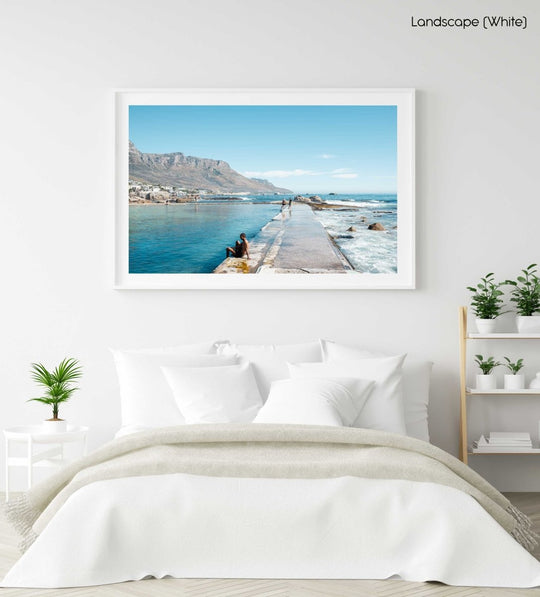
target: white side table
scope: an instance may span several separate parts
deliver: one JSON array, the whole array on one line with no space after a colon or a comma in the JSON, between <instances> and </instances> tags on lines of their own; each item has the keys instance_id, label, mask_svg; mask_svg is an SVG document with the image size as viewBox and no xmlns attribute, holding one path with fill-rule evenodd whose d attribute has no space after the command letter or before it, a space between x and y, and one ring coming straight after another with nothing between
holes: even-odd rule
<instances>
[{"instance_id":1,"label":"white side table","mask_svg":"<svg viewBox=\"0 0 540 597\"><path fill-rule=\"evenodd\" d=\"M22 466L27 468L28 489L32 486L33 467L57 467L67 462L64 456L64 444L71 443L79 443L81 447L81 455L86 455L87 447L87 437L88 427L74 426L68 426L67 431L59 433L44 433L39 425L21 426L4 429L5 444L6 503L9 499L9 471L10 467ZM26 444L26 456L11 456L10 447L16 442ZM39 446L47 444L52 447L36 452L35 447L39 451Z\"/></svg>"}]
</instances>

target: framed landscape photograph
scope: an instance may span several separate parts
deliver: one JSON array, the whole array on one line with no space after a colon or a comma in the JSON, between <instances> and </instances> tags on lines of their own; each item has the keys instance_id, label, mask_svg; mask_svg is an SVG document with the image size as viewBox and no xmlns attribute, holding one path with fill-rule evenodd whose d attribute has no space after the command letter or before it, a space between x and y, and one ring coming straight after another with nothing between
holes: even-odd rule
<instances>
[{"instance_id":1,"label":"framed landscape photograph","mask_svg":"<svg viewBox=\"0 0 540 597\"><path fill-rule=\"evenodd\" d=\"M415 288L414 211L414 89L248 89L226 90L190 89L185 90L124 90L115 93L116 126L115 153L116 230L115 287L124 289L191 288L271 289L276 288L351 289Z\"/></svg>"}]
</instances>

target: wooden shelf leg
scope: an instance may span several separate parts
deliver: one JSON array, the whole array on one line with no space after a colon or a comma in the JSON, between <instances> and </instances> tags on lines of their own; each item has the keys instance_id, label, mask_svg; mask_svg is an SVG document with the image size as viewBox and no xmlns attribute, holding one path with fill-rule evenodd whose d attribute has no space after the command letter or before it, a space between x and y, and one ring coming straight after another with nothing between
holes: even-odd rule
<instances>
[{"instance_id":1,"label":"wooden shelf leg","mask_svg":"<svg viewBox=\"0 0 540 597\"><path fill-rule=\"evenodd\" d=\"M466 382L466 347L467 325L467 307L460 307L459 312L459 331L460 335L459 339L460 345L460 459L466 464L468 464L468 451L467 442L468 435L467 426L467 405Z\"/></svg>"},{"instance_id":2,"label":"wooden shelf leg","mask_svg":"<svg viewBox=\"0 0 540 597\"><path fill-rule=\"evenodd\" d=\"M10 468L8 463L9 457L9 441L6 436L5 445L5 483L6 489L5 498L6 504L9 500L9 468Z\"/></svg>"}]
</instances>

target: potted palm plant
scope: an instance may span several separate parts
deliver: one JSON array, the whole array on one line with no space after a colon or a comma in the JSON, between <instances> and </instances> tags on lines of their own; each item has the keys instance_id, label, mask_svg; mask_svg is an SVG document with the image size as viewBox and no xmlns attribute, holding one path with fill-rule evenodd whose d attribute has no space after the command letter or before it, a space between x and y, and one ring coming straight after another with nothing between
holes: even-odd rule
<instances>
[{"instance_id":1,"label":"potted palm plant","mask_svg":"<svg viewBox=\"0 0 540 597\"><path fill-rule=\"evenodd\" d=\"M504 388L510 390L519 390L524 389L525 385L524 381L524 375L518 372L524 367L523 359L521 358L514 362L512 362L509 358L505 356L506 363L503 365L512 373L504 375Z\"/></svg>"},{"instance_id":2,"label":"potted palm plant","mask_svg":"<svg viewBox=\"0 0 540 597\"><path fill-rule=\"evenodd\" d=\"M479 333L494 333L496 324L495 319L500 315L503 304L502 297L504 293L500 289L501 283L495 282L493 273L488 273L482 278L476 287L468 286L467 289L473 293L471 301L472 308L476 317L476 325Z\"/></svg>"},{"instance_id":3,"label":"potted palm plant","mask_svg":"<svg viewBox=\"0 0 540 597\"><path fill-rule=\"evenodd\" d=\"M494 368L501 365L501 363L497 361L491 356L485 360L483 355L477 354L475 357L475 361L482 372L482 374L476 374L476 389L484 391L488 391L496 389L496 379L492 372Z\"/></svg>"},{"instance_id":4,"label":"potted palm plant","mask_svg":"<svg viewBox=\"0 0 540 597\"><path fill-rule=\"evenodd\" d=\"M82 369L77 359L73 358L65 358L53 371L49 371L42 363L32 363L31 368L31 373L32 379L44 389L44 394L39 397L29 399L29 401L37 401L48 405L52 407L52 418L43 422L43 430L50 433L58 433L67 430L67 424L65 420L59 418L59 405L69 400L72 395L78 388L73 385L82 375Z\"/></svg>"},{"instance_id":5,"label":"potted palm plant","mask_svg":"<svg viewBox=\"0 0 540 597\"><path fill-rule=\"evenodd\" d=\"M517 318L516 322L519 333L540 333L540 279L537 274L537 264L531 264L526 268L521 270L523 275L518 276L516 280L507 280L503 283L513 287L510 300L516 305Z\"/></svg>"}]
</instances>

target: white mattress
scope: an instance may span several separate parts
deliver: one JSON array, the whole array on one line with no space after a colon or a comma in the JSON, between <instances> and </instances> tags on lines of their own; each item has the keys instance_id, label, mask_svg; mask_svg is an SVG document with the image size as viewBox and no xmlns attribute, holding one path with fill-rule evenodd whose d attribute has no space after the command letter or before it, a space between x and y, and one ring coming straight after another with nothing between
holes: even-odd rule
<instances>
[{"instance_id":1,"label":"white mattress","mask_svg":"<svg viewBox=\"0 0 540 597\"><path fill-rule=\"evenodd\" d=\"M333 479L252 479L222 478L178 474L157 476L124 478L94 483L74 493L39 537L5 577L1 587L60 587L108 584L152 576L236 578L317 578L380 579L395 577L415 581L433 580L455 585L478 585L506 587L532 587L540 584L540 564L499 526L472 497L454 489L429 483L344 477Z\"/></svg>"}]
</instances>

